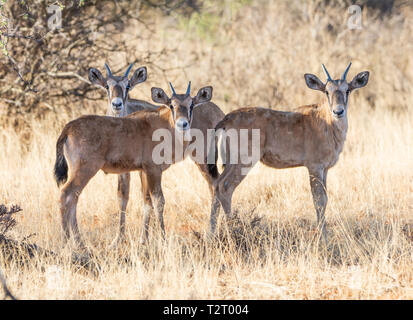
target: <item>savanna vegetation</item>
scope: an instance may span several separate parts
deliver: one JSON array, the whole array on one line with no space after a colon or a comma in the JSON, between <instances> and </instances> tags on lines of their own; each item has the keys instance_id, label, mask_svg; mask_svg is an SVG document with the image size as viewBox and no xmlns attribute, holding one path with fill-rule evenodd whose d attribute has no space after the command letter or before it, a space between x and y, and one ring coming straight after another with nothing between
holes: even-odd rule
<instances>
[{"instance_id":1,"label":"savanna vegetation","mask_svg":"<svg viewBox=\"0 0 413 320\"><path fill-rule=\"evenodd\" d=\"M202 0L134 1L32 1L0 0L0 49L0 203L4 204L0 230L13 219L0 238L16 241L24 246L35 245L39 250L1 250L0 269L13 296L26 299L391 299L413 299L413 109L413 6L410 1L257 0L219 1ZM194 164L189 160L174 165L164 173L162 184L166 201L165 218L167 241L163 243L157 224L152 222L149 245L138 244L142 224L142 201L138 173L132 174L131 194L127 212L127 243L116 250L108 249L118 230L117 176L98 173L82 192L78 207L78 220L83 238L95 255L88 265L74 263L71 245L62 248L62 233L58 202L60 194L52 175L56 140L65 123L83 114L105 114L107 101L105 91L90 84L87 77L88 67L102 68L106 61L117 74L131 64L148 67L148 80L130 91L131 97L150 101L150 87L157 86L168 92L168 81L172 82L177 91L184 91L190 79L195 92L206 84L214 87L213 100L225 113L241 107L260 106L283 110L319 101L322 95L305 87L303 73L313 73L324 79L321 63L325 64L334 78L339 77L351 60L349 79L363 70L370 71L370 84L350 97L348 136L339 163L329 171L327 217L329 243L326 248L321 245L306 169L273 170L258 164L234 193L233 206L238 216L226 222L221 214L217 241L206 241L211 201L207 185ZM47 24L51 15L47 9L52 3L62 7L62 27L52 31ZM359 3L361 10L361 28L352 29L347 26L353 14L348 6ZM17 203L23 211L10 207Z\"/></svg>"}]
</instances>

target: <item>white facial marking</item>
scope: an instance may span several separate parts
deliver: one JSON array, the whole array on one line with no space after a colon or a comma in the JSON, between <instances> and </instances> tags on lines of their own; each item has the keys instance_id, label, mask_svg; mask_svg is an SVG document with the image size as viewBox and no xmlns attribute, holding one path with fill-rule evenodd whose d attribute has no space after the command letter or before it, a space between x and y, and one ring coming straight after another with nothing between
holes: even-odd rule
<instances>
[{"instance_id":1,"label":"white facial marking","mask_svg":"<svg viewBox=\"0 0 413 320\"><path fill-rule=\"evenodd\" d=\"M118 112L122 110L123 108L123 100L121 98L117 97L113 99L112 100L111 102L113 110L118 111Z\"/></svg>"},{"instance_id":2,"label":"white facial marking","mask_svg":"<svg viewBox=\"0 0 413 320\"><path fill-rule=\"evenodd\" d=\"M190 128L188 120L184 118L179 118L176 122L175 126L177 130L182 132L184 131L186 131Z\"/></svg>"}]
</instances>

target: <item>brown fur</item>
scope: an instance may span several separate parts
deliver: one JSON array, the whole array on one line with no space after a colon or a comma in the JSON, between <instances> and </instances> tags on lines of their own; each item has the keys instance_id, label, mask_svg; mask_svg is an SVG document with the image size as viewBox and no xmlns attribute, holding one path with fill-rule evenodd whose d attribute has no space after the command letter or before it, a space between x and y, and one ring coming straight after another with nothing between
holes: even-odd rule
<instances>
[{"instance_id":1,"label":"brown fur","mask_svg":"<svg viewBox=\"0 0 413 320\"><path fill-rule=\"evenodd\" d=\"M155 105L143 100L136 99L132 99L128 98L127 103L127 114L131 114L132 113L143 110L155 110L160 106Z\"/></svg>"},{"instance_id":2,"label":"brown fur","mask_svg":"<svg viewBox=\"0 0 413 320\"><path fill-rule=\"evenodd\" d=\"M90 81L102 87L106 90L108 97L108 102L107 115L115 117L123 117L134 112L145 110L155 110L159 107L143 100L129 99L129 91L138 83L146 80L146 67L138 68L130 80L129 79L127 70L123 76L116 76L111 73L109 66L106 65L107 73L107 78L104 77L98 69L91 68L89 72L89 77ZM115 245L124 239L125 228L126 210L129 199L130 183L130 173L118 174L118 189L117 187L118 202L120 214L119 225L119 233L114 242L112 243ZM122 102L121 108L119 110L115 110L112 104L114 98L119 98ZM129 90L127 89L129 83Z\"/></svg>"},{"instance_id":3,"label":"brown fur","mask_svg":"<svg viewBox=\"0 0 413 320\"><path fill-rule=\"evenodd\" d=\"M265 165L279 169L303 166L307 167L310 175L310 183L319 224L326 240L324 213L327 202L326 181L328 169L335 165L343 148L348 128L347 115L347 102L342 91L351 90L364 86L368 80L368 73L359 73L350 84L341 80L331 81L324 85L315 75L306 75L307 84L311 88L325 92L326 97L322 103L299 107L293 112L285 112L262 108L245 108L234 111L226 115L216 128L225 130L234 129L260 129L260 153L259 160ZM217 180L215 186L215 193L227 216L231 214L231 201L234 190L245 177L241 172L243 168L252 168L255 164L243 165L239 158L237 164L230 163L230 157L231 149L227 154L225 170ZM211 212L211 233L215 232L216 217L219 206L214 198L215 210ZM251 154L252 138L249 134L249 154ZM328 97L333 97L331 104ZM227 148L231 148L228 141Z\"/></svg>"},{"instance_id":4,"label":"brown fur","mask_svg":"<svg viewBox=\"0 0 413 320\"><path fill-rule=\"evenodd\" d=\"M76 209L78 197L90 179L100 170L109 173L121 174L136 170L140 171L144 201L144 227L141 241L146 241L148 236L148 226L150 213L154 207L157 213L162 231L164 233L163 213L164 201L161 185L162 172L168 168L170 164L155 165L152 158L152 150L160 142L152 140L153 132L160 128L169 129L174 141L175 131L175 117L170 107L162 106L155 110L145 110L133 113L123 118L92 115L84 116L70 122L65 126L58 140L58 146L63 146L64 158L67 162L68 172L68 179L62 189L60 202L63 226L66 238L70 238L70 229L74 233L76 241L83 246L77 224L76 215ZM194 99L186 95L183 101L178 97L167 98L167 102L174 105L175 114L183 117L188 115L187 105L194 101L198 101L199 106L194 109L192 128L198 128L206 134L207 129L213 129L218 122L225 115L213 102L202 102L206 100L199 94L206 88L202 88ZM209 184L212 192L213 179L209 174L205 165L197 164ZM183 148L188 147L188 142L184 142ZM172 151L175 160L174 145ZM151 88L160 91L164 90L157 88ZM176 111L180 110L181 114Z\"/></svg>"}]
</instances>

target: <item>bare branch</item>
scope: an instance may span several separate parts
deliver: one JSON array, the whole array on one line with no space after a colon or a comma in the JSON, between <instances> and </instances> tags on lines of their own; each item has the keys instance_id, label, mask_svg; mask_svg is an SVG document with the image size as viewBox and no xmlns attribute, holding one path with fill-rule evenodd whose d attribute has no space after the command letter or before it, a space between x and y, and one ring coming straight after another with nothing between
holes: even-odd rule
<instances>
[{"instance_id":1,"label":"bare branch","mask_svg":"<svg viewBox=\"0 0 413 320\"><path fill-rule=\"evenodd\" d=\"M0 206L0 235L4 235L12 228L16 225L16 220L15 220L13 215L18 212L22 211L22 209L17 205L12 205L12 206L9 211L6 206L2 204Z\"/></svg>"},{"instance_id":2,"label":"bare branch","mask_svg":"<svg viewBox=\"0 0 413 320\"><path fill-rule=\"evenodd\" d=\"M28 90L33 92L37 92L37 90L31 87L30 83L24 79L15 60L9 55L7 55L8 60L13 69L24 84L24 86L28 88Z\"/></svg>"},{"instance_id":3,"label":"bare branch","mask_svg":"<svg viewBox=\"0 0 413 320\"><path fill-rule=\"evenodd\" d=\"M0 35L4 54L0 54L0 101L7 107L6 114L24 118L29 114L41 116L49 112L58 112L59 108L49 107L63 105L69 108L73 105L85 105L88 101L103 100L104 94L91 85L87 76L89 67L96 67L120 55L126 56L128 60L117 64L115 69L133 61L153 65L156 74L164 77L174 69L166 69L154 64L170 53L169 48L158 51L148 49L138 54L130 45L141 40L147 41L156 30L156 22L148 12L152 9L168 15L173 9L186 14L194 12L202 0L102 0L84 1L80 7L80 1L64 0L60 1L64 7L62 11L62 26L57 29L50 29L46 17L49 2L38 0L30 1L7 1L5 6L0 11L0 20L8 23L0 26ZM138 26L142 32L130 33L126 41L123 36L130 26Z\"/></svg>"},{"instance_id":4,"label":"bare branch","mask_svg":"<svg viewBox=\"0 0 413 320\"><path fill-rule=\"evenodd\" d=\"M62 72L58 73L48 72L47 74L52 77L65 78L69 78L73 77L77 78L82 81L88 84L91 84L91 82L87 79L74 72Z\"/></svg>"},{"instance_id":5,"label":"bare branch","mask_svg":"<svg viewBox=\"0 0 413 320\"><path fill-rule=\"evenodd\" d=\"M43 42L42 41L41 39L34 36L27 36L15 34L2 33L1 36L9 38L15 38L22 39L33 40L39 43Z\"/></svg>"}]
</instances>

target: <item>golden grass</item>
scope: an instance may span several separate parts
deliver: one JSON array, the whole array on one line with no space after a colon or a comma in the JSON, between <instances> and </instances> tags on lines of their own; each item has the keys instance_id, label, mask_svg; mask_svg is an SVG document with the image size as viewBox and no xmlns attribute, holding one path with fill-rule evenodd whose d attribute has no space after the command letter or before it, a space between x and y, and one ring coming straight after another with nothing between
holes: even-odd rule
<instances>
[{"instance_id":1,"label":"golden grass","mask_svg":"<svg viewBox=\"0 0 413 320\"><path fill-rule=\"evenodd\" d=\"M409 102L413 101L412 86L412 23L401 24L401 19L412 20L411 8L380 21L365 11L362 31L347 31L341 22L346 15L346 8L325 8L325 16L305 2L297 1L291 6L279 1L274 3L258 2L241 8L231 23L223 21L222 32L213 43L204 41L190 31L169 30L175 19L157 21L159 30L151 45L156 49L176 45L178 58L158 62L170 66L192 64L183 78L182 70L171 71L169 76L177 88L185 88L189 77L198 88L209 83L215 85L214 101L226 111L244 106L260 105L283 109L317 101L320 95L305 88L303 72L311 72L322 76L320 63L324 61L332 74L338 77L350 59L354 62L348 78L363 70L371 71L370 83L350 98L348 138L338 164L329 172L327 218L330 243L326 250L320 246L306 169L273 170L259 164L236 190L232 204L240 217L234 221L221 221L219 240L208 243L203 239L208 228L210 199L207 186L194 164L187 160L172 167L164 173L162 184L166 201L165 214L167 242L161 241L156 224L151 225L150 246L138 245L142 217L139 175L133 174L127 221L128 243L119 252L107 249L118 229L116 176L98 173L83 191L78 206L78 218L83 237L94 250L100 271L95 275L70 265L70 247L61 250L62 236L58 203L59 193L52 176L56 140L62 124L72 116L60 117L57 123L45 120L32 123L31 145L23 147L20 136L10 129L0 131L0 202L20 204L24 211L18 215L18 224L11 235L17 240L35 232L31 240L64 256L64 262L38 257L23 267L16 262L1 262L9 287L17 297L27 299L365 299L413 299L413 149L413 118ZM154 85L166 87L166 82L149 74L149 81L133 91L133 95L149 98L149 87ZM337 23L337 34L333 35L325 30L327 23ZM137 50L144 50L146 43L135 44Z\"/></svg>"}]
</instances>

